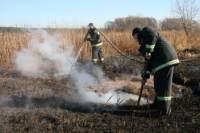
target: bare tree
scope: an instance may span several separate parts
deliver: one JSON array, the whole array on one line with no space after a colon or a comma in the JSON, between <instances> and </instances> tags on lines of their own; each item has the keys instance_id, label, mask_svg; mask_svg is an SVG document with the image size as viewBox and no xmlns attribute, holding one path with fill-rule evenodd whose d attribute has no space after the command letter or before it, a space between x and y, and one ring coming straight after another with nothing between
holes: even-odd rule
<instances>
[{"instance_id":1,"label":"bare tree","mask_svg":"<svg viewBox=\"0 0 200 133\"><path fill-rule=\"evenodd\" d=\"M175 12L176 14L181 20L182 25L187 36L188 36L189 32L193 30L193 23L198 14L199 10L199 8L197 6L196 0L176 0L176 5Z\"/></svg>"},{"instance_id":2,"label":"bare tree","mask_svg":"<svg viewBox=\"0 0 200 133\"><path fill-rule=\"evenodd\" d=\"M183 28L183 21L181 18L168 18L164 19L164 20L160 22L161 28L163 30L176 30L180 31L184 30ZM194 32L199 32L200 30L200 23L197 21L194 20L190 22L192 22L192 28ZM184 22L185 23L186 23L188 22Z\"/></svg>"}]
</instances>

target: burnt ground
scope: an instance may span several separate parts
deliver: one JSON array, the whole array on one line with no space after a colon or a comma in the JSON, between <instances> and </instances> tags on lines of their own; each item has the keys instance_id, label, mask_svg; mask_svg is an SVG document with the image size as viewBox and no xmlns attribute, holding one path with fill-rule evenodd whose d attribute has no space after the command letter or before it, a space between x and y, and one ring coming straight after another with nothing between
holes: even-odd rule
<instances>
[{"instance_id":1,"label":"burnt ground","mask_svg":"<svg viewBox=\"0 0 200 133\"><path fill-rule=\"evenodd\" d=\"M144 117L138 117L133 114L123 115L114 115L110 113L90 113L74 112L60 108L55 108L49 107L29 109L24 108L20 107L7 107L1 108L1 112L0 119L1 117L0 130L2 132L56 132L117 132L199 132L200 121L199 106L199 96L188 96L183 99L177 99L173 101L172 110L172 114L169 116L164 116L156 118L150 116Z\"/></svg>"},{"instance_id":2,"label":"burnt ground","mask_svg":"<svg viewBox=\"0 0 200 133\"><path fill-rule=\"evenodd\" d=\"M52 79L38 79L28 78L13 70L0 69L0 74L0 132L81 132L157 132L200 132L200 105L199 103L200 99L199 92L200 70L199 58L195 58L184 62L176 68L174 77L173 94L174 97L172 103L172 112L170 116L165 116L155 117L149 114L145 115L139 112L145 112L145 110L138 110L134 111L131 107L125 110L119 110L118 105L109 105L85 102L83 103L70 100L71 99L70 95L75 92L70 91L71 83L69 79L56 80ZM108 77L112 80L116 82L127 79L126 75L132 74L137 75L142 68L142 66L134 62L126 60L123 58L118 58L108 58L102 67ZM133 77L133 81L127 86L120 88L119 89L128 93L138 94L140 86L140 79ZM153 98L153 90L152 81L148 81L144 95ZM179 93L183 97L177 97ZM69 97L66 99L66 95Z\"/></svg>"}]
</instances>

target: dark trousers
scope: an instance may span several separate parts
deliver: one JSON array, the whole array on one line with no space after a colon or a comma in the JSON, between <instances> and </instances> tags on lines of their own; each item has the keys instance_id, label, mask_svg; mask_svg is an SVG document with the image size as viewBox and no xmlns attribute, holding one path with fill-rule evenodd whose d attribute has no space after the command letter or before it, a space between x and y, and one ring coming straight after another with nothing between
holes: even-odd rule
<instances>
[{"instance_id":1,"label":"dark trousers","mask_svg":"<svg viewBox=\"0 0 200 133\"><path fill-rule=\"evenodd\" d=\"M95 63L99 62L98 61L102 62L104 60L103 56L102 49L101 47L92 47L92 61Z\"/></svg>"},{"instance_id":2,"label":"dark trousers","mask_svg":"<svg viewBox=\"0 0 200 133\"><path fill-rule=\"evenodd\" d=\"M170 111L171 101L171 97L172 83L174 68L174 66L169 66L171 67L167 67L155 73L154 78L154 86L156 94L155 102L156 104L156 108L160 109L159 110L167 112Z\"/></svg>"}]
</instances>

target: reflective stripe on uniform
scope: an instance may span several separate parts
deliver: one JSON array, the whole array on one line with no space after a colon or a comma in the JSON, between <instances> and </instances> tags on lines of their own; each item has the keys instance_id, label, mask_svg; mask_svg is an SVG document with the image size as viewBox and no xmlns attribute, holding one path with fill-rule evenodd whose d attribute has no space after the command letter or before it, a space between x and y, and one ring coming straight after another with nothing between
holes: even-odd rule
<instances>
[{"instance_id":1,"label":"reflective stripe on uniform","mask_svg":"<svg viewBox=\"0 0 200 133\"><path fill-rule=\"evenodd\" d=\"M93 62L97 62L99 60L97 59L92 59Z\"/></svg>"},{"instance_id":2,"label":"reflective stripe on uniform","mask_svg":"<svg viewBox=\"0 0 200 133\"><path fill-rule=\"evenodd\" d=\"M169 101L173 98L170 96L164 96L166 97L157 96L157 100L164 101Z\"/></svg>"},{"instance_id":3,"label":"reflective stripe on uniform","mask_svg":"<svg viewBox=\"0 0 200 133\"><path fill-rule=\"evenodd\" d=\"M146 74L151 74L151 72L150 71L146 71Z\"/></svg>"},{"instance_id":4,"label":"reflective stripe on uniform","mask_svg":"<svg viewBox=\"0 0 200 133\"><path fill-rule=\"evenodd\" d=\"M91 46L93 47L98 47L102 45L104 43L99 43L97 44Z\"/></svg>"},{"instance_id":5,"label":"reflective stripe on uniform","mask_svg":"<svg viewBox=\"0 0 200 133\"><path fill-rule=\"evenodd\" d=\"M153 73L155 73L160 70L168 66L174 65L179 63L181 62L177 59L170 61L157 67L152 70Z\"/></svg>"},{"instance_id":6,"label":"reflective stripe on uniform","mask_svg":"<svg viewBox=\"0 0 200 133\"><path fill-rule=\"evenodd\" d=\"M104 58L99 59L102 61L104 61Z\"/></svg>"},{"instance_id":7,"label":"reflective stripe on uniform","mask_svg":"<svg viewBox=\"0 0 200 133\"><path fill-rule=\"evenodd\" d=\"M145 48L150 50L150 52L153 52L155 47L155 44L149 45L150 44L146 44L145 47Z\"/></svg>"}]
</instances>

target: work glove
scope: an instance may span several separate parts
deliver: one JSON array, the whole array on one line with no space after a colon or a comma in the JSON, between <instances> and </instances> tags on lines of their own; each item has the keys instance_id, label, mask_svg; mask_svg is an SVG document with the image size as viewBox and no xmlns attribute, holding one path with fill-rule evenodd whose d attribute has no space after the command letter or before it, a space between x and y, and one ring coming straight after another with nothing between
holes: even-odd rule
<instances>
[{"instance_id":1,"label":"work glove","mask_svg":"<svg viewBox=\"0 0 200 133\"><path fill-rule=\"evenodd\" d=\"M143 80L146 80L150 78L150 71L146 70L143 71L141 77L142 75Z\"/></svg>"},{"instance_id":2,"label":"work glove","mask_svg":"<svg viewBox=\"0 0 200 133\"><path fill-rule=\"evenodd\" d=\"M145 55L145 59L148 60L150 60L151 56L151 53L147 53L146 51Z\"/></svg>"}]
</instances>

